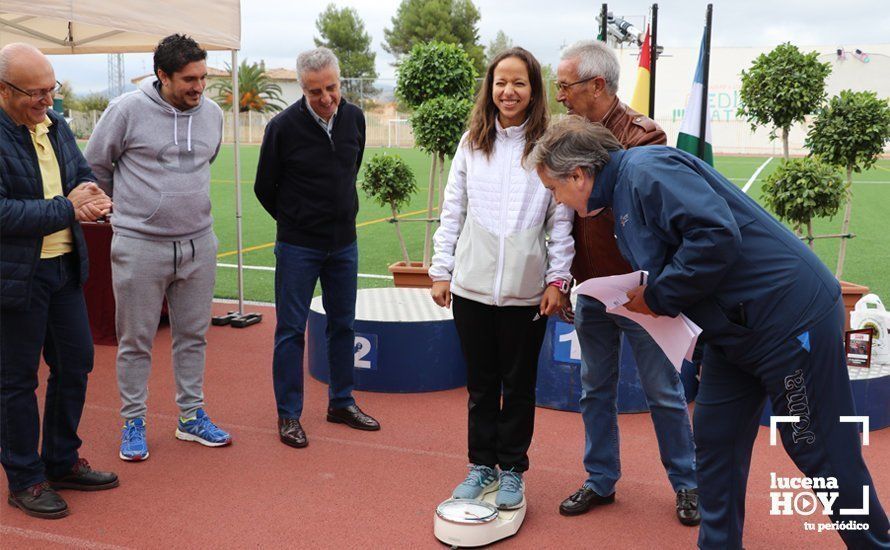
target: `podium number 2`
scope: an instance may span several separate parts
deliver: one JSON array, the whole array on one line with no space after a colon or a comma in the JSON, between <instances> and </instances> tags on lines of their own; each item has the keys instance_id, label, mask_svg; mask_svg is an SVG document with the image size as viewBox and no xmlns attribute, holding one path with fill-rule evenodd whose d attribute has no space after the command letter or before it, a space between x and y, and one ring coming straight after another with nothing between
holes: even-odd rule
<instances>
[{"instance_id":1,"label":"podium number 2","mask_svg":"<svg viewBox=\"0 0 890 550\"><path fill-rule=\"evenodd\" d=\"M356 368L371 369L371 361L363 359L371 352L371 343L369 339L361 336L355 336L354 353L354 367Z\"/></svg>"}]
</instances>

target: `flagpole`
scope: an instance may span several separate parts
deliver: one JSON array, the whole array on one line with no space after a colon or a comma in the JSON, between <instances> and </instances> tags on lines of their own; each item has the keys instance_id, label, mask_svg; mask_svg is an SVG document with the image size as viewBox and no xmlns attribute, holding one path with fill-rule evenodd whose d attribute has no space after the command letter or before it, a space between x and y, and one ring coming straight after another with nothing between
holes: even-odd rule
<instances>
[{"instance_id":1,"label":"flagpole","mask_svg":"<svg viewBox=\"0 0 890 550\"><path fill-rule=\"evenodd\" d=\"M652 4L652 12L651 31L650 38L651 42L650 47L650 67L649 100L648 115L650 119L655 119L655 98L656 76L657 54L657 37L658 15L658 3Z\"/></svg>"},{"instance_id":2,"label":"flagpole","mask_svg":"<svg viewBox=\"0 0 890 550\"><path fill-rule=\"evenodd\" d=\"M600 38L602 42L607 43L607 22L608 12L607 3L603 3L601 7L600 26Z\"/></svg>"},{"instance_id":3,"label":"flagpole","mask_svg":"<svg viewBox=\"0 0 890 550\"><path fill-rule=\"evenodd\" d=\"M702 88L700 129L699 134L699 146L698 157L704 160L705 156L707 134L706 136L707 125L708 103L710 50L712 17L713 5L708 3L706 14L705 37L703 47Z\"/></svg>"}]
</instances>

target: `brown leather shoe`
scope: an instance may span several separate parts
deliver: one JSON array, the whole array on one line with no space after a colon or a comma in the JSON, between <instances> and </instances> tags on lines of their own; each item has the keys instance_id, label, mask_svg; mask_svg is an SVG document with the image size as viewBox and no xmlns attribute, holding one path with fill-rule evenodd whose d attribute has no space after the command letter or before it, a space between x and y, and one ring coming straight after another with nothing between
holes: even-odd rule
<instances>
[{"instance_id":1,"label":"brown leather shoe","mask_svg":"<svg viewBox=\"0 0 890 550\"><path fill-rule=\"evenodd\" d=\"M278 423L279 435L281 442L292 447L301 448L308 446L308 440L299 420L297 419L279 418Z\"/></svg>"},{"instance_id":2,"label":"brown leather shoe","mask_svg":"<svg viewBox=\"0 0 890 550\"><path fill-rule=\"evenodd\" d=\"M94 491L110 489L118 486L119 482L118 477L115 473L98 471L92 469L86 459L80 458L68 473L62 476L52 476L47 478L53 490L68 489L86 491Z\"/></svg>"},{"instance_id":3,"label":"brown leather shoe","mask_svg":"<svg viewBox=\"0 0 890 550\"><path fill-rule=\"evenodd\" d=\"M348 407L339 409L333 409L329 408L327 414L327 422L342 423L352 428L361 430L372 431L376 431L380 429L380 425L375 419L361 411L357 405L353 404Z\"/></svg>"},{"instance_id":4,"label":"brown leather shoe","mask_svg":"<svg viewBox=\"0 0 890 550\"><path fill-rule=\"evenodd\" d=\"M69 512L67 504L62 497L51 488L48 482L45 481L20 491L10 492L8 498L9 504L20 509L29 516L46 519L55 519L67 516Z\"/></svg>"}]
</instances>

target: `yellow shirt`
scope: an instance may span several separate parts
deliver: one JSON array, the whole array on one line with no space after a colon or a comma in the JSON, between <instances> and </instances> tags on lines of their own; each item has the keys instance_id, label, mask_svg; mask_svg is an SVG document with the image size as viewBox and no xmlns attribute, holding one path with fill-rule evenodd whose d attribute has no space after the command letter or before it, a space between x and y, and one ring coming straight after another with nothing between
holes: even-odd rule
<instances>
[{"instance_id":1,"label":"yellow shirt","mask_svg":"<svg viewBox=\"0 0 890 550\"><path fill-rule=\"evenodd\" d=\"M48 118L30 131L37 156L43 184L44 198L49 200L56 196L63 195L60 168L50 140L48 134L52 121ZM69 227L44 237L41 253L41 259L57 257L73 250L73 235Z\"/></svg>"}]
</instances>

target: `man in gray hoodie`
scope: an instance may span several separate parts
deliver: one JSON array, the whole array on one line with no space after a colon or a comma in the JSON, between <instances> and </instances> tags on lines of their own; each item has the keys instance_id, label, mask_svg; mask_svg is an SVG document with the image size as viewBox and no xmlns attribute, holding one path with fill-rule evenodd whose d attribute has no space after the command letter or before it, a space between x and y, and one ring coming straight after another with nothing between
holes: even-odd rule
<instances>
[{"instance_id":1,"label":"man in gray hoodie","mask_svg":"<svg viewBox=\"0 0 890 550\"><path fill-rule=\"evenodd\" d=\"M209 446L229 445L232 436L213 424L204 411L203 385L205 362L206 334L211 314L218 241L213 231L210 198L210 166L219 151L222 134L222 110L202 94L206 85L206 52L191 38L176 34L163 39L154 52L155 78L144 79L137 90L119 97L110 104L93 132L85 153L102 189L115 201L112 225L114 232L111 249L113 289L116 301L116 328L118 337L117 372L124 422L119 457L126 461L140 461L149 457L145 431L147 386L151 365L151 351L165 295L168 303L173 339L173 364L180 417L175 437Z\"/></svg>"}]
</instances>

